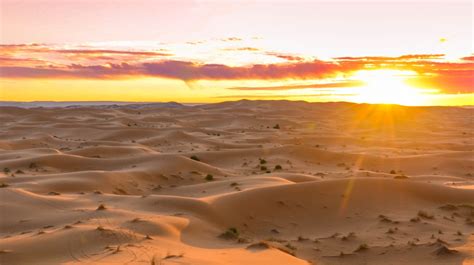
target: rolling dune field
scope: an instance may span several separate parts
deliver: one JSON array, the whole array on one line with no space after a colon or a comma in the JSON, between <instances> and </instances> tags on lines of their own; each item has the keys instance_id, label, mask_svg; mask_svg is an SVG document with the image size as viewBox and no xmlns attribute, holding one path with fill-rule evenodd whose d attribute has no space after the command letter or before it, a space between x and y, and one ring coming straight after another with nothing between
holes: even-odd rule
<instances>
[{"instance_id":1,"label":"rolling dune field","mask_svg":"<svg viewBox=\"0 0 474 265\"><path fill-rule=\"evenodd\" d=\"M243 101L191 106L180 105L82 106L54 108L38 108L0 107L0 263L5 264L267 264L273 265L310 264L401 264L474 264L474 109L459 107L411 107L342 103L315 103L280 101Z\"/></svg>"}]
</instances>

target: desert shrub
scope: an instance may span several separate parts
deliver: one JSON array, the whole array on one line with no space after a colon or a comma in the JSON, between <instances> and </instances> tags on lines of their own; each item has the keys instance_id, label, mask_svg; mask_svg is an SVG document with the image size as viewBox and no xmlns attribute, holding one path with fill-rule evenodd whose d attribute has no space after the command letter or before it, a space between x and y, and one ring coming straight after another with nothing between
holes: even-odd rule
<instances>
[{"instance_id":1,"label":"desert shrub","mask_svg":"<svg viewBox=\"0 0 474 265\"><path fill-rule=\"evenodd\" d=\"M379 215L378 217L381 222L390 223L394 222L388 217L384 215Z\"/></svg>"},{"instance_id":2,"label":"desert shrub","mask_svg":"<svg viewBox=\"0 0 474 265\"><path fill-rule=\"evenodd\" d=\"M291 250L295 251L297 248L293 245L289 243L288 243L284 246Z\"/></svg>"},{"instance_id":3,"label":"desert shrub","mask_svg":"<svg viewBox=\"0 0 474 265\"><path fill-rule=\"evenodd\" d=\"M359 245L359 246L355 251L355 252L359 252L364 251L369 249L368 245L364 243L364 244Z\"/></svg>"},{"instance_id":4,"label":"desert shrub","mask_svg":"<svg viewBox=\"0 0 474 265\"><path fill-rule=\"evenodd\" d=\"M474 220L473 220L470 218L466 218L465 221L466 225L474 226Z\"/></svg>"},{"instance_id":5,"label":"desert shrub","mask_svg":"<svg viewBox=\"0 0 474 265\"><path fill-rule=\"evenodd\" d=\"M393 178L395 179L408 179L408 177L404 175L398 175Z\"/></svg>"},{"instance_id":6,"label":"desert shrub","mask_svg":"<svg viewBox=\"0 0 474 265\"><path fill-rule=\"evenodd\" d=\"M440 206L439 209L450 211L458 210L458 207L454 205L450 204L445 204L447 205Z\"/></svg>"},{"instance_id":7,"label":"desert shrub","mask_svg":"<svg viewBox=\"0 0 474 265\"><path fill-rule=\"evenodd\" d=\"M208 174L205 176L205 180L209 181L213 181L214 179L213 175L212 174Z\"/></svg>"},{"instance_id":8,"label":"desert shrub","mask_svg":"<svg viewBox=\"0 0 474 265\"><path fill-rule=\"evenodd\" d=\"M220 238L231 240L236 239L239 237L239 233L237 229L232 227L233 228L228 228L226 231L219 235Z\"/></svg>"},{"instance_id":9,"label":"desert shrub","mask_svg":"<svg viewBox=\"0 0 474 265\"><path fill-rule=\"evenodd\" d=\"M262 241L254 243L253 243L248 246L247 245L247 249L256 249L260 250L267 249L271 248L271 246L268 242Z\"/></svg>"},{"instance_id":10,"label":"desert shrub","mask_svg":"<svg viewBox=\"0 0 474 265\"><path fill-rule=\"evenodd\" d=\"M106 210L106 208L104 204L100 204L96 210Z\"/></svg>"},{"instance_id":11,"label":"desert shrub","mask_svg":"<svg viewBox=\"0 0 474 265\"><path fill-rule=\"evenodd\" d=\"M189 158L196 161L200 161L200 159L195 155L193 155Z\"/></svg>"},{"instance_id":12,"label":"desert shrub","mask_svg":"<svg viewBox=\"0 0 474 265\"><path fill-rule=\"evenodd\" d=\"M426 212L422 210L421 209L418 213L418 216L422 218L429 219L434 219L434 216L433 215Z\"/></svg>"}]
</instances>

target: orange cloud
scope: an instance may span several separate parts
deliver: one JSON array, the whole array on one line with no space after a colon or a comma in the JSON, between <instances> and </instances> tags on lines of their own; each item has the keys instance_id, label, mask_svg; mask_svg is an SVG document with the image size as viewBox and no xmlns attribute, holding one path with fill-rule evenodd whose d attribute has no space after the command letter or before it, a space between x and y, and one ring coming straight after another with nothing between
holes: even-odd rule
<instances>
[{"instance_id":1,"label":"orange cloud","mask_svg":"<svg viewBox=\"0 0 474 265\"><path fill-rule=\"evenodd\" d=\"M98 49L86 48L67 49L52 45L38 44L17 44L13 45L0 45L0 78L65 78L88 79L117 79L126 78L157 77L175 79L186 81L205 80L273 80L284 79L307 80L322 80L334 77L348 76L355 71L361 70L380 69L409 70L416 72L419 75L408 80L411 84L421 87L436 88L448 93L471 93L474 79L474 65L473 56L464 57L459 61L446 61L443 54L412 54L393 57L383 56L351 57L339 57L326 61L319 60L305 61L302 57L274 52L265 51L250 47L231 48L246 51L259 51L266 55L279 57L287 61L283 63L261 64L256 63L242 66L232 66L216 63L199 63L191 61L164 59L174 54L156 50ZM305 88L342 87L358 85L349 79L339 83L311 84ZM255 88L249 87L229 88L239 90L278 90L304 88L304 86L283 86L281 87L265 87ZM228 38L227 41L238 41L238 38Z\"/></svg>"},{"instance_id":2,"label":"orange cloud","mask_svg":"<svg viewBox=\"0 0 474 265\"><path fill-rule=\"evenodd\" d=\"M419 76L415 78L408 79L407 82L413 86L429 88L437 88L441 90L446 93L474 93L474 69L472 70L442 70L436 71L436 74L430 75Z\"/></svg>"},{"instance_id":3,"label":"orange cloud","mask_svg":"<svg viewBox=\"0 0 474 265\"><path fill-rule=\"evenodd\" d=\"M292 78L299 79L322 78L330 77L343 72L351 70L338 63L321 61L316 60L311 62L276 64L257 64L246 66L238 66L234 67L221 64L200 64L192 62L180 61L165 61L154 63L143 63L144 73L148 75L186 80L224 80L247 79L281 79Z\"/></svg>"},{"instance_id":4,"label":"orange cloud","mask_svg":"<svg viewBox=\"0 0 474 265\"><path fill-rule=\"evenodd\" d=\"M468 56L467 57L463 57L460 59L464 60L469 61L474 61L474 56Z\"/></svg>"},{"instance_id":5,"label":"orange cloud","mask_svg":"<svg viewBox=\"0 0 474 265\"><path fill-rule=\"evenodd\" d=\"M311 62L276 64L258 64L247 66L238 66L234 67L221 64L202 64L184 61L165 60L160 62L135 64L134 65L126 63L116 64L111 63L103 65L89 65L73 64L63 67L22 67L0 66L0 71L3 77L12 78L115 78L134 76L141 76L160 77L185 80L185 81L198 80L224 80L247 79L284 79L288 78L301 79L314 79L330 77L337 74L353 70L351 66L347 67L337 63L320 61L316 60Z\"/></svg>"},{"instance_id":6,"label":"orange cloud","mask_svg":"<svg viewBox=\"0 0 474 265\"><path fill-rule=\"evenodd\" d=\"M4 66L7 65L11 66L18 65L38 65L45 64L45 61L39 59L31 58L24 58L10 57L6 56L8 57L0 57L0 65Z\"/></svg>"},{"instance_id":7,"label":"orange cloud","mask_svg":"<svg viewBox=\"0 0 474 265\"><path fill-rule=\"evenodd\" d=\"M1 65L6 65L6 61L10 62L8 65L24 66L19 58L32 57L37 57L41 59L34 59L44 63L50 60L49 64L53 65L62 64L73 61L75 63L94 64L112 62L137 62L146 59L160 58L174 55L170 53L161 51L125 50L97 49L68 49L57 47L53 45L35 44L15 44L11 45L0 45L0 55L2 58ZM27 63L24 59L23 62Z\"/></svg>"}]
</instances>

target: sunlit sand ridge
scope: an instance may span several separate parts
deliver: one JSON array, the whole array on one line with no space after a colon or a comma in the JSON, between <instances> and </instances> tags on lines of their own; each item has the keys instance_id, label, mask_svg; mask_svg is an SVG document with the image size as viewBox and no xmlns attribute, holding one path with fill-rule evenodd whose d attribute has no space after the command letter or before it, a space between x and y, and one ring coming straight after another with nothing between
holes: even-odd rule
<instances>
[{"instance_id":1,"label":"sunlit sand ridge","mask_svg":"<svg viewBox=\"0 0 474 265\"><path fill-rule=\"evenodd\" d=\"M468 188L474 185L472 108L405 107L392 105L361 105L346 103L315 103L280 101L237 101L191 107L174 104L167 107L94 107L26 109L7 107L0 108L0 163L1 173L0 264L297 264L474 264L474 190Z\"/></svg>"}]
</instances>

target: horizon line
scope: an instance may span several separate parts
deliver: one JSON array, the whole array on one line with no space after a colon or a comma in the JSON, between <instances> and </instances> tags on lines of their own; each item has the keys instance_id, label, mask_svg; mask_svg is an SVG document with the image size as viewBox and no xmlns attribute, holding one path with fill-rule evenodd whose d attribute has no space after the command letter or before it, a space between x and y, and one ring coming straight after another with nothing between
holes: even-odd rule
<instances>
[{"instance_id":1,"label":"horizon line","mask_svg":"<svg viewBox=\"0 0 474 265\"><path fill-rule=\"evenodd\" d=\"M342 103L360 105L389 105L407 107L474 107L474 104L460 105L407 105L391 103L372 103L362 102L340 101L310 101L302 100L280 99L253 99L244 98L236 100L229 100L214 102L190 102L168 101L126 101L90 100L65 101L47 100L25 101L18 101L0 100L0 104L3 103L16 103L23 104L46 103L59 103L57 104L66 103L110 103L106 105L112 105L117 103L122 104L142 104L165 103L176 103L184 105L206 105L224 103L228 102L251 101L255 102L260 101L280 101L297 102L301 102L313 104L336 103ZM16 107L14 106L0 106L1 107ZM66 105L61 107L67 107Z\"/></svg>"}]
</instances>

